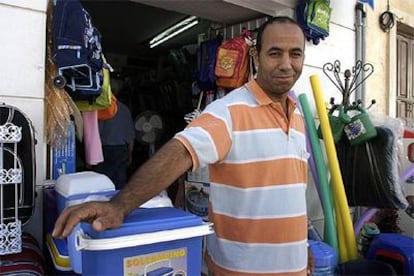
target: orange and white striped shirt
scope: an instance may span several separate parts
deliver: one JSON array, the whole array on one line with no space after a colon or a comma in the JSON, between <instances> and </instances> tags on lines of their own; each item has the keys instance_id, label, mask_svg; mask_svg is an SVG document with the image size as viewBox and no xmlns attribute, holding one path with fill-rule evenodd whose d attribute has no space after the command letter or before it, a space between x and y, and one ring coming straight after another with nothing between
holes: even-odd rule
<instances>
[{"instance_id":1,"label":"orange and white striped shirt","mask_svg":"<svg viewBox=\"0 0 414 276\"><path fill-rule=\"evenodd\" d=\"M198 118L191 122L186 129L174 136L181 141L189 151L193 160L193 169L209 165L210 173L210 194L209 217L214 224L215 234L207 237L207 262L210 270L217 275L306 275L307 259L307 228L306 205L307 161L306 138L303 118L292 99L288 100L288 118L280 103L272 101L253 79L244 86L233 91L224 97L211 103Z\"/></svg>"}]
</instances>

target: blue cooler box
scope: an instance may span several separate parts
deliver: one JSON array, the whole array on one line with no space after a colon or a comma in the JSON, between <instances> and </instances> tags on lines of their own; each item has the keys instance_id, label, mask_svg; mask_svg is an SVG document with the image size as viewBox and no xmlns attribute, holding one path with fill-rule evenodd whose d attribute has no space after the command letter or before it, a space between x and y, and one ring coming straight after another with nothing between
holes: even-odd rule
<instances>
[{"instance_id":1,"label":"blue cooler box","mask_svg":"<svg viewBox=\"0 0 414 276\"><path fill-rule=\"evenodd\" d=\"M322 241L308 240L309 245L314 258L315 266L314 271L312 275L314 276L321 275L327 276L331 275L335 275L336 268L338 263L338 260L336 252L332 247Z\"/></svg>"},{"instance_id":2,"label":"blue cooler box","mask_svg":"<svg viewBox=\"0 0 414 276\"><path fill-rule=\"evenodd\" d=\"M368 251L367 258L372 259L378 260L392 265L394 269L398 275L414 275L414 239L411 237L399 234L393 233L381 233L373 240L370 247Z\"/></svg>"},{"instance_id":3,"label":"blue cooler box","mask_svg":"<svg viewBox=\"0 0 414 276\"><path fill-rule=\"evenodd\" d=\"M69 257L66 241L65 239L57 239L53 238L50 234L46 234L46 243L49 254L54 266L55 271L56 275L74 275L70 262Z\"/></svg>"},{"instance_id":4,"label":"blue cooler box","mask_svg":"<svg viewBox=\"0 0 414 276\"><path fill-rule=\"evenodd\" d=\"M180 276L201 274L202 252L202 240L204 236L213 233L212 224L203 222L202 218L179 209L171 207L162 207L160 208L138 208L126 217L121 227L117 229L111 229L100 232L94 231L89 223L81 223L75 234L76 250L82 251L82 275L144 275L148 276L173 275ZM70 250L69 255L77 253Z\"/></svg>"}]
</instances>

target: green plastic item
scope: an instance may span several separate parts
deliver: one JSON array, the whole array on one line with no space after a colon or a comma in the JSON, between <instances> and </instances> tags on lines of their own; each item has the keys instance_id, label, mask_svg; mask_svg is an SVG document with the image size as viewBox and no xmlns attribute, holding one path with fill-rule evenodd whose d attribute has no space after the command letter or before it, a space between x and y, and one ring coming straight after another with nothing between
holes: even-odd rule
<instances>
[{"instance_id":1,"label":"green plastic item","mask_svg":"<svg viewBox=\"0 0 414 276\"><path fill-rule=\"evenodd\" d=\"M347 136L349 141L351 145L357 145L367 141L368 140L376 137L377 133L376 129L371 120L368 114L364 108L358 108L359 114L353 116L350 122L344 126L344 131Z\"/></svg>"},{"instance_id":2,"label":"green plastic item","mask_svg":"<svg viewBox=\"0 0 414 276\"><path fill-rule=\"evenodd\" d=\"M339 112L337 116L333 114L336 109L331 110L328 115L329 122L333 137L335 143L339 142L342 137L344 130L345 125L350 123L351 122L351 118L347 115L343 106L344 105L341 105L337 107L338 111ZM318 134L319 138L323 139L323 138L320 126L319 126L318 130Z\"/></svg>"},{"instance_id":3,"label":"green plastic item","mask_svg":"<svg viewBox=\"0 0 414 276\"><path fill-rule=\"evenodd\" d=\"M306 94L302 94L298 97L306 124L307 134L311 145L311 149L315 163L319 183L314 183L319 186L320 194L320 198L322 205L324 216L324 241L334 248L338 255L338 240L335 222L334 213L333 198L331 194L331 188L328 182L327 170L320 142L318 138L317 130L313 118L308 100Z\"/></svg>"},{"instance_id":4,"label":"green plastic item","mask_svg":"<svg viewBox=\"0 0 414 276\"><path fill-rule=\"evenodd\" d=\"M378 227L375 223L365 223L362 228L359 234L358 240L358 244L357 246L359 255L364 258L365 256L366 258L367 253L372 242L375 237L380 234L380 231Z\"/></svg>"}]
</instances>

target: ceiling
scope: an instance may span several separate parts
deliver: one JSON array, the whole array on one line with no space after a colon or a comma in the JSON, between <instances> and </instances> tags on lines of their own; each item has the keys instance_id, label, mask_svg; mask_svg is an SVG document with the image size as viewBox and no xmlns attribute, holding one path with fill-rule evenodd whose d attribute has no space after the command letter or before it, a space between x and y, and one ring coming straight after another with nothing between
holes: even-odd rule
<instances>
[{"instance_id":1,"label":"ceiling","mask_svg":"<svg viewBox=\"0 0 414 276\"><path fill-rule=\"evenodd\" d=\"M109 53L114 53L131 56L140 56L149 54L155 52L149 50L148 43L151 38L163 30L175 24L189 15L194 15L200 17L200 23L194 27L163 44L155 48L155 51L187 44L197 43L197 36L201 33L205 33L212 22L226 25L230 25L257 18L264 16L263 13L247 8L230 3L225 0L133 0L129 1L125 0L82 0L84 8L90 13L93 23L98 29L102 35L102 43L104 52ZM273 0L260 0L263 1L275 1Z\"/></svg>"}]
</instances>

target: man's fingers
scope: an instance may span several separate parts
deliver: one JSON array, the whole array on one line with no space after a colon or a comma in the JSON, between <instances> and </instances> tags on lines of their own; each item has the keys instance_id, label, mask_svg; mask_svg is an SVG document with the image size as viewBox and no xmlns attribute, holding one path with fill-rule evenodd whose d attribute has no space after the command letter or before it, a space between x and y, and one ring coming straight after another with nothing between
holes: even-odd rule
<instances>
[{"instance_id":1,"label":"man's fingers","mask_svg":"<svg viewBox=\"0 0 414 276\"><path fill-rule=\"evenodd\" d=\"M70 208L67 208L61 213L55 223L54 230L53 228L52 236L56 238L63 238L62 233L65 227L68 216L70 216L71 210L70 212Z\"/></svg>"},{"instance_id":2,"label":"man's fingers","mask_svg":"<svg viewBox=\"0 0 414 276\"><path fill-rule=\"evenodd\" d=\"M74 227L80 222L82 221L86 221L90 219L94 219L97 215L96 210L98 210L98 207L93 207L93 204L89 204L83 207L81 206L73 209L70 216L67 219L65 228L63 230L62 236L66 237L69 236Z\"/></svg>"},{"instance_id":3,"label":"man's fingers","mask_svg":"<svg viewBox=\"0 0 414 276\"><path fill-rule=\"evenodd\" d=\"M63 238L68 237L73 229L79 222L87 220L93 218L97 215L95 210L99 210L99 207L93 207L93 204L88 204L84 205L81 205L69 207L64 210L60 215L55 224L55 227L52 233L52 237Z\"/></svg>"},{"instance_id":4,"label":"man's fingers","mask_svg":"<svg viewBox=\"0 0 414 276\"><path fill-rule=\"evenodd\" d=\"M92 226L95 231L99 231L98 232L103 230L104 228L102 224L101 220L97 219L98 220L93 221Z\"/></svg>"},{"instance_id":5,"label":"man's fingers","mask_svg":"<svg viewBox=\"0 0 414 276\"><path fill-rule=\"evenodd\" d=\"M87 203L69 207L64 210L56 221L52 236L58 238L64 238L69 236L74 227L81 221L86 222L92 223L92 227L97 231L102 231L109 228L117 228L122 224L123 220L123 216L116 212L116 210L108 204L110 203L94 202Z\"/></svg>"},{"instance_id":6,"label":"man's fingers","mask_svg":"<svg viewBox=\"0 0 414 276\"><path fill-rule=\"evenodd\" d=\"M104 215L106 216L97 217L97 219L93 221L92 226L95 231L102 231L106 229L110 229L117 228L122 224L123 218L122 218L118 215L119 216Z\"/></svg>"}]
</instances>

